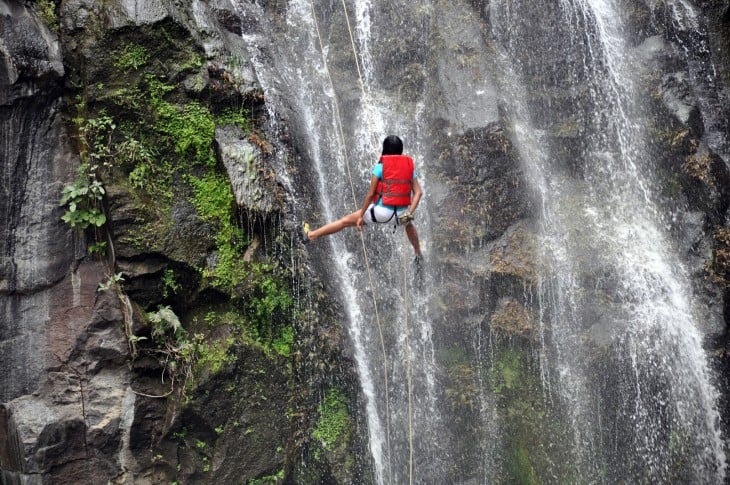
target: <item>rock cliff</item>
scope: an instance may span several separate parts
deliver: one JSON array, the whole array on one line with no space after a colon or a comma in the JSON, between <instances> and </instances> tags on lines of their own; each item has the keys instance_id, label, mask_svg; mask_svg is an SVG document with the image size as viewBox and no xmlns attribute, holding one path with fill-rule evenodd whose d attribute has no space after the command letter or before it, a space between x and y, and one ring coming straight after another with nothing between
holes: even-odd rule
<instances>
[{"instance_id":1,"label":"rock cliff","mask_svg":"<svg viewBox=\"0 0 730 485\"><path fill-rule=\"evenodd\" d=\"M366 476L366 459L356 457L362 441L351 431L358 425L357 388L339 320L315 279L305 276L306 268L291 239L292 168L282 161L296 156L284 135L273 130L240 33L245 23L230 2L10 2L0 3L2 186L2 271L0 275L0 366L0 483L223 483L278 480L300 476L319 482L331 476ZM320 406L327 394L336 393L348 419L329 444L312 437L330 418ZM318 450L316 460L302 458Z\"/></svg>"},{"instance_id":2,"label":"rock cliff","mask_svg":"<svg viewBox=\"0 0 730 485\"><path fill-rule=\"evenodd\" d=\"M335 301L331 265L317 248L304 255L295 238L300 212L316 213L314 161L307 158L303 114L286 97L267 103L252 55L276 68L269 46L248 36L276 36L283 28L288 2L119 0L0 1L0 314L0 483L374 483L361 395L340 301ZM422 162L428 181L429 257L438 282L428 302L438 343L440 404L454 419L442 444L450 450L449 480L477 481L486 454L503 476L528 483L571 474L558 459L571 439L560 420L551 420L539 366L539 274L551 275L538 256L539 200L515 145L514 127L500 95L505 75L496 68L490 1L431 2L427 8L405 1L401 14L373 27L389 38L381 65L408 116L419 117L418 100L427 97L427 159ZM711 365L728 374L727 327L730 279L729 182L726 110L730 85L730 8L727 1L698 3L708 22L707 53L719 72L720 86L703 85L702 66L687 66L669 14L659 15L641 1L622 1L633 29L632 54L643 59L642 90L651 101L642 121L653 127L651 144L663 190L673 216L670 223L702 307ZM566 162L560 174L580 182L586 168L575 162L583 147L585 126L568 116L569 107L589 107L587 90L567 85L571 71L562 51L546 53L528 77L535 104L556 108L565 118L535 120L546 144ZM358 96L354 65L335 49L330 54L337 95L346 111ZM609 334L597 324L580 335L596 349L592 369L600 372ZM349 42L342 17L323 27L325 37ZM413 49L396 31L416 28L427 41ZM597 323L614 309L601 299L585 319ZM482 408L494 409L488 434L474 425ZM556 21L544 4L524 24ZM581 277L591 285L604 276L588 264ZM721 415L727 429L727 386L724 382ZM475 335L482 335L490 353L474 346ZM530 50L539 51L541 39L534 37Z\"/></svg>"}]
</instances>

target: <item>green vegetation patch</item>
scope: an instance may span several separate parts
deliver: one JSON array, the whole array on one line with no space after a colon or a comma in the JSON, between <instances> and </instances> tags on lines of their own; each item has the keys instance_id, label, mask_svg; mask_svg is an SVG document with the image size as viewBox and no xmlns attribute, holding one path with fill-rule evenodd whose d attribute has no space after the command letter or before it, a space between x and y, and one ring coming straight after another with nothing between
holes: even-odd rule
<instances>
[{"instance_id":1,"label":"green vegetation patch","mask_svg":"<svg viewBox=\"0 0 730 485\"><path fill-rule=\"evenodd\" d=\"M148 51L144 46L134 43L127 43L117 52L115 57L114 66L124 71L137 70L142 67L148 62L150 55Z\"/></svg>"},{"instance_id":2,"label":"green vegetation patch","mask_svg":"<svg viewBox=\"0 0 730 485\"><path fill-rule=\"evenodd\" d=\"M166 84L153 75L147 75L146 80L147 87L150 94L151 105L154 110L156 117L155 129L173 146L177 155L181 157L192 156L194 161L210 167L214 166L216 161L214 156L213 147L215 124L213 115L208 108L195 101L190 101L182 105L172 103L166 100L164 96L176 88Z\"/></svg>"},{"instance_id":3,"label":"green vegetation patch","mask_svg":"<svg viewBox=\"0 0 730 485\"><path fill-rule=\"evenodd\" d=\"M233 218L235 204L235 200L229 180L221 174L209 173L201 178L191 176L187 179L192 186L194 194L191 201L201 218L211 223L217 228L217 232L213 235L217 252L217 260L212 268L206 268L202 271L204 276L211 279L213 286L229 291L246 278L248 272L242 257L242 253L248 241L243 230L235 222Z\"/></svg>"},{"instance_id":4,"label":"green vegetation patch","mask_svg":"<svg viewBox=\"0 0 730 485\"><path fill-rule=\"evenodd\" d=\"M323 448L328 451L334 451L347 445L352 425L352 419L349 414L344 395L338 388L332 388L328 390L318 408L318 419L315 428L312 433L312 436L319 441Z\"/></svg>"},{"instance_id":5,"label":"green vegetation patch","mask_svg":"<svg viewBox=\"0 0 730 485\"><path fill-rule=\"evenodd\" d=\"M571 438L564 435L568 427L561 427L559 415L552 414L543 396L542 385L539 369L534 365L529 351L509 347L505 344L495 353L492 365L488 372L488 381L492 392L496 400L500 420L504 429L503 433L502 458L513 483L532 484L542 483L549 477L562 477L569 483L571 462Z\"/></svg>"},{"instance_id":6,"label":"green vegetation patch","mask_svg":"<svg viewBox=\"0 0 730 485\"><path fill-rule=\"evenodd\" d=\"M34 9L45 25L52 31L57 31L59 26L58 23L58 18L55 11L56 5L53 0L36 0L34 4Z\"/></svg>"}]
</instances>

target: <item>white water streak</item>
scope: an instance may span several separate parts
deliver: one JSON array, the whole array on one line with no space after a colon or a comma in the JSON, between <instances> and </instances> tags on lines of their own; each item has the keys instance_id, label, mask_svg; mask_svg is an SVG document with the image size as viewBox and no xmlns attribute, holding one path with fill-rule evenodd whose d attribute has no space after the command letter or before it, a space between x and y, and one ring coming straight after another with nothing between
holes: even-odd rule
<instances>
[{"instance_id":1,"label":"white water streak","mask_svg":"<svg viewBox=\"0 0 730 485\"><path fill-rule=\"evenodd\" d=\"M532 184L542 196L543 247L558 279L541 283L543 292L541 307L548 305L553 319L551 329L556 348L542 351L544 356L554 351L560 393L572 417L576 452L587 466L603 431L600 426L594 438L590 418L595 412L587 400L588 382L573 352L583 344L576 338L580 331L582 306L590 302L575 298L583 291L575 277L592 269L580 268L580 250L599 247L595 264L604 265L618 284L616 297L623 299L626 327L614 329L613 341L625 341L634 372L634 415L644 446L640 452L652 468L664 465L657 462L661 443L654 443L656 430L650 429L653 394L643 389L647 378L644 372L668 374L672 403L658 402L659 406L672 405L679 418L676 424L695 437L700 448L706 442L717 464L716 479L724 481L726 467L722 441L718 427L717 392L713 386L691 302L692 297L688 275L663 225L655 203L655 194L646 178L648 152L636 104L637 94L630 51L622 38L621 17L614 4L606 0L561 0L562 10L575 34L572 46L580 48L596 115L586 123L597 131L592 135L594 166L586 165L586 184L553 174L524 100L526 96L519 76L512 68L513 56L508 49L499 56L506 80L504 88L515 120L514 133ZM492 6L494 22L508 22L515 13L508 4ZM714 468L706 463L694 464L698 476L704 476ZM542 374L545 384L550 382L550 371L542 361ZM687 3L679 1L689 19L694 18ZM580 212L575 210L576 204L584 209ZM583 33L586 28L596 30Z\"/></svg>"}]
</instances>

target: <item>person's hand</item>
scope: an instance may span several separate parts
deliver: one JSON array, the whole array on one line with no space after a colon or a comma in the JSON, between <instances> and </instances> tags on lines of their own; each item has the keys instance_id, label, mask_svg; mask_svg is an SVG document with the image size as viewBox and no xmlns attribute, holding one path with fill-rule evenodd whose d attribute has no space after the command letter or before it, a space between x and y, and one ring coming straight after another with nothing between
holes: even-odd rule
<instances>
[{"instance_id":1,"label":"person's hand","mask_svg":"<svg viewBox=\"0 0 730 485\"><path fill-rule=\"evenodd\" d=\"M364 222L363 217L358 217L356 225L358 230L358 231L362 231L362 229Z\"/></svg>"},{"instance_id":2,"label":"person's hand","mask_svg":"<svg viewBox=\"0 0 730 485\"><path fill-rule=\"evenodd\" d=\"M398 220L401 225L407 225L411 223L413 221L414 217L410 211L411 210L409 210L398 216Z\"/></svg>"}]
</instances>

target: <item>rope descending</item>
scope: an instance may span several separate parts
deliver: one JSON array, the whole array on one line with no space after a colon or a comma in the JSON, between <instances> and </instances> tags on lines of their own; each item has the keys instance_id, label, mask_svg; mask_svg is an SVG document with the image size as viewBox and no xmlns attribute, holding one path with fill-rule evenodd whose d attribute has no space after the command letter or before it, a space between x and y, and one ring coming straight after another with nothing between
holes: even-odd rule
<instances>
[{"instance_id":1,"label":"rope descending","mask_svg":"<svg viewBox=\"0 0 730 485\"><path fill-rule=\"evenodd\" d=\"M386 439L388 467L390 482L393 483L391 460L389 392L388 373L388 361L375 292L375 287L364 238L361 231L360 239L372 297L375 315L383 358L383 374L385 398L386 432ZM412 390L410 344L410 333L408 319L408 263L407 248L404 254L404 315L406 338L406 364L408 403L409 474L409 484L413 484L413 453ZM327 77L334 96L333 97L338 133L351 190L354 206L358 207L346 146L339 106L334 85L326 59L323 54L323 61ZM358 76L363 102L367 103L367 94L356 45L345 1L341 0ZM320 31L313 0L311 0L312 17L320 48L320 52L324 53L324 45ZM374 147L377 145L371 118L367 116L368 131L371 135Z\"/></svg>"}]
</instances>

